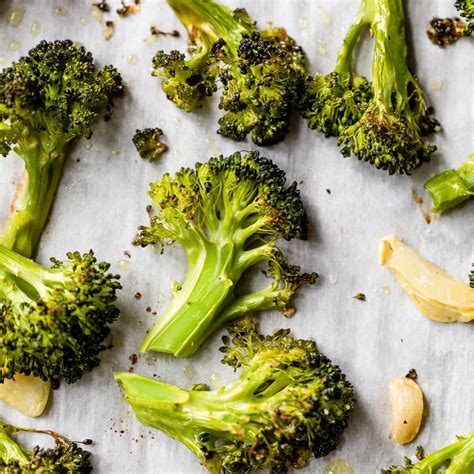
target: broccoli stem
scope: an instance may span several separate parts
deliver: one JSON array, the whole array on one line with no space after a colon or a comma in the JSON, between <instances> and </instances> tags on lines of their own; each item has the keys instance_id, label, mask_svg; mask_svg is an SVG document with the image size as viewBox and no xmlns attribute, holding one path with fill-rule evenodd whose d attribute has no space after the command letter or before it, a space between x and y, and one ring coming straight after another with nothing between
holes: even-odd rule
<instances>
[{"instance_id":1,"label":"broccoli stem","mask_svg":"<svg viewBox=\"0 0 474 474\"><path fill-rule=\"evenodd\" d=\"M65 156L65 147L58 144L44 149L36 140L33 146L17 147L16 152L24 159L27 173L27 183L20 197L17 207L10 216L0 237L1 244L27 257L32 257L46 222L61 178ZM58 149L62 151L51 151Z\"/></svg>"},{"instance_id":2,"label":"broccoli stem","mask_svg":"<svg viewBox=\"0 0 474 474\"><path fill-rule=\"evenodd\" d=\"M356 78L357 74L355 69L354 58L354 51L363 31L371 24L374 13L374 0L362 0L359 11L357 16L351 25L344 40L342 47L339 51L335 70L343 79L350 78Z\"/></svg>"},{"instance_id":3,"label":"broccoli stem","mask_svg":"<svg viewBox=\"0 0 474 474\"><path fill-rule=\"evenodd\" d=\"M375 100L380 111L384 111L388 114L393 114L399 117L403 116L408 122L408 126L417 128L415 119L416 114L422 112L424 105L422 93L417 82L409 71L407 64L407 46L405 30L405 21L403 7L403 0L373 0L375 4L375 14L372 27L375 34L375 43L372 73L372 81ZM410 98L416 103L415 112L411 111L409 102Z\"/></svg>"},{"instance_id":4,"label":"broccoli stem","mask_svg":"<svg viewBox=\"0 0 474 474\"><path fill-rule=\"evenodd\" d=\"M14 430L8 425L0 424L0 459L3 463L7 464L11 462L16 461L20 464L27 464L29 460L27 452L9 436Z\"/></svg>"},{"instance_id":5,"label":"broccoli stem","mask_svg":"<svg viewBox=\"0 0 474 474\"><path fill-rule=\"evenodd\" d=\"M427 181L424 186L430 194L434 205L433 211L438 212L442 212L458 205L474 195L474 154L472 154L467 161L467 162L457 169L451 169L434 176Z\"/></svg>"},{"instance_id":6,"label":"broccoli stem","mask_svg":"<svg viewBox=\"0 0 474 474\"><path fill-rule=\"evenodd\" d=\"M226 6L211 0L167 0L169 5L171 6L182 23L188 31L189 36L191 43L196 36L196 30L199 31L214 42L222 37L227 43L231 42L236 47L229 49L236 50L242 39L241 34L251 32L234 18L231 10Z\"/></svg>"}]
</instances>

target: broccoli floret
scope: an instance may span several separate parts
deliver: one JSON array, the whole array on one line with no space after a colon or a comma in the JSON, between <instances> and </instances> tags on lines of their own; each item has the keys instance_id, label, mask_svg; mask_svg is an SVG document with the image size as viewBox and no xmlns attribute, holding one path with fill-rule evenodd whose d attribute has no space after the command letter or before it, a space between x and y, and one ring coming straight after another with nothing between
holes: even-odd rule
<instances>
[{"instance_id":1,"label":"broccoli floret","mask_svg":"<svg viewBox=\"0 0 474 474\"><path fill-rule=\"evenodd\" d=\"M41 430L29 428L21 428L4 423L0 421L0 472L8 474L30 474L45 473L58 474L89 473L92 471L91 458L91 453L79 447L77 442L72 442L57 433L47 430ZM48 435L54 439L56 446L53 448L43 448L38 446L31 450L27 449L15 441L12 437L15 433L19 433L24 432ZM83 444L90 444L91 440L85 440Z\"/></svg>"},{"instance_id":2,"label":"broccoli floret","mask_svg":"<svg viewBox=\"0 0 474 474\"><path fill-rule=\"evenodd\" d=\"M186 445L211 473L244 473L259 469L271 468L271 472L284 473L292 466L298 468L306 465L311 456L322 457L334 450L355 406L354 390L339 368L319 352L314 341L296 339L289 335L289 330L279 330L271 336L261 336L250 319L245 318L231 328L230 337L223 337L224 345L220 350L224 353L223 363L242 370L237 379L216 391L208 391L202 383L187 391L134 373L116 373L115 377L124 387L127 400L142 423L159 429Z\"/></svg>"},{"instance_id":3,"label":"broccoli floret","mask_svg":"<svg viewBox=\"0 0 474 474\"><path fill-rule=\"evenodd\" d=\"M438 18L436 17L431 20L427 34L432 43L441 47L444 47L453 44L465 35L466 28L466 24L458 18Z\"/></svg>"},{"instance_id":4,"label":"broccoli floret","mask_svg":"<svg viewBox=\"0 0 474 474\"><path fill-rule=\"evenodd\" d=\"M153 60L154 74L165 78L162 87L168 98L174 101L177 106L187 111L192 111L202 106L206 98L221 89L219 108L226 112L219 120L219 134L235 140L242 140L249 134L257 145L269 145L282 141L288 132L291 108L303 86L306 68L304 52L284 29L270 26L260 31L244 9L231 10L212 0L167 0L188 31L190 44L190 58L175 50L168 54L160 50Z\"/></svg>"},{"instance_id":5,"label":"broccoli floret","mask_svg":"<svg viewBox=\"0 0 474 474\"><path fill-rule=\"evenodd\" d=\"M174 299L142 343L140 351L152 350L171 353L177 356L190 356L211 333L232 319L250 312L274 308L285 308L303 283L314 283L317 274L300 274L299 267L289 265L276 245L277 239L307 238L307 216L295 182L287 187L285 173L268 159L261 157L256 151L244 154L236 153L228 157L211 158L206 164L197 163L195 169L183 168L173 177L166 173L160 181L151 184L150 194L157 211L149 227L142 226L135 243L144 246L177 241L185 251L188 262L187 274ZM251 293L238 294L235 289L243 273L261 262L269 262L269 275L273 280L267 288Z\"/></svg>"},{"instance_id":6,"label":"broccoli floret","mask_svg":"<svg viewBox=\"0 0 474 474\"><path fill-rule=\"evenodd\" d=\"M380 472L383 474L414 474L437 473L454 474L470 473L474 471L474 433L467 436L459 437L456 442L428 455L425 455L424 459L413 465L409 458L405 458L405 466L393 466Z\"/></svg>"},{"instance_id":7,"label":"broccoli floret","mask_svg":"<svg viewBox=\"0 0 474 474\"><path fill-rule=\"evenodd\" d=\"M426 190L430 193L434 206L432 210L436 212L443 212L456 206L474 196L474 154L471 154L468 160L461 166L457 169L448 170L434 176L427 181L424 186Z\"/></svg>"},{"instance_id":8,"label":"broccoli floret","mask_svg":"<svg viewBox=\"0 0 474 474\"><path fill-rule=\"evenodd\" d=\"M52 268L46 268L0 245L0 384L6 379L14 379L16 373L36 376L57 386L62 377L69 383L77 382L83 372L91 370L99 364L98 354L109 347L105 340L110 331L110 325L118 318L119 310L115 305L116 290L120 288L117 275L108 274L109 264L102 262L98 263L91 251L82 255L77 252L68 254L68 261L53 260Z\"/></svg>"},{"instance_id":9,"label":"broccoli floret","mask_svg":"<svg viewBox=\"0 0 474 474\"><path fill-rule=\"evenodd\" d=\"M455 6L461 16L467 23L466 28L464 32L465 36L470 36L474 31L474 4L473 0L456 0Z\"/></svg>"},{"instance_id":10,"label":"broccoli floret","mask_svg":"<svg viewBox=\"0 0 474 474\"><path fill-rule=\"evenodd\" d=\"M92 125L101 114L107 120L112 113L113 99L123 92L122 78L114 67L106 66L98 71L94 65L92 55L82 47L77 47L69 40L51 42L43 41L26 55L0 73L0 153L5 156L12 150L24 160L27 180L15 210L10 217L0 239L0 243L28 257L32 255L44 226L61 177L64 161L71 143L76 138L92 136Z\"/></svg>"},{"instance_id":11,"label":"broccoli floret","mask_svg":"<svg viewBox=\"0 0 474 474\"><path fill-rule=\"evenodd\" d=\"M157 127L155 128L146 128L142 130L137 129L133 138L133 142L139 154L142 158L152 162L156 161L160 156L163 153L168 149L168 146L160 142L163 131Z\"/></svg>"},{"instance_id":12,"label":"broccoli floret","mask_svg":"<svg viewBox=\"0 0 474 474\"><path fill-rule=\"evenodd\" d=\"M409 71L406 59L407 51L402 0L363 0L357 17L349 29L340 52L335 70L328 75L310 78L299 105L302 113L309 121L309 126L326 134L339 137L338 144L342 146L341 152L344 157L354 156L390 173L408 174L429 160L436 147L425 142L425 136L440 129L438 122L430 116L432 110L427 106L423 91L417 80ZM368 81L357 74L354 59L354 49L360 39L369 30L376 39L372 65L372 82Z\"/></svg>"}]
</instances>

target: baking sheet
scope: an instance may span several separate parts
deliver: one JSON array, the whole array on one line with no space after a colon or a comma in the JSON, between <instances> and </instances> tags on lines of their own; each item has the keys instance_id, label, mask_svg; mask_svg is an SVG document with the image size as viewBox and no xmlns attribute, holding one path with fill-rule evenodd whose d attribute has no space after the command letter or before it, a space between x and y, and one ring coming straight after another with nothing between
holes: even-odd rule
<instances>
[{"instance_id":1,"label":"baking sheet","mask_svg":"<svg viewBox=\"0 0 474 474\"><path fill-rule=\"evenodd\" d=\"M377 242L388 233L395 233L436 264L465 281L473 259L474 201L427 225L412 196L413 190L426 198L422 185L432 173L460 165L474 149L473 41L464 40L444 51L430 44L425 35L426 24L433 15L454 15L453 1L408 0L407 6L416 71L444 128L434 139L439 148L431 163L410 177L390 176L356 160L341 158L334 141L308 129L304 121L295 116L291 133L285 142L261 151L287 170L289 180L298 180L312 222L309 242L294 242L288 248L289 259L321 274L318 284L302 292L297 301L297 314L289 321L277 312L261 314L262 330L291 326L296 336L316 338L321 350L341 366L356 388L359 403L339 450L322 460L313 461L303 472L321 473L327 462L334 457L346 459L358 474L372 473L413 453L419 443L429 452L452 441L455 435L469 433L473 428L473 324L437 324L421 316L388 272L377 264ZM157 431L141 426L134 418L112 376L114 370L129 370L130 358L156 317L145 310L148 306L160 314L170 299L170 277L179 281L185 273L185 259L179 248L168 247L164 255L130 245L138 225L147 222L147 184L163 175L217 154L256 148L252 143L233 143L216 135L217 107L210 106L192 115L176 109L160 90L159 80L149 75L151 58L157 49L185 49L185 38L160 37L153 46L145 43L152 22L165 31L183 29L163 0L144 0L140 14L116 21L116 32L109 42L103 41L101 24L90 13L90 0L4 0L0 2L0 62L8 64L44 38L49 40L70 38L85 45L101 65L112 63L121 71L128 88L127 96L118 102L111 122L98 124L91 140L78 143L69 157L54 208L39 249L38 260L46 264L50 256L62 257L67 250L94 248L98 256L111 262L114 270L121 273L124 288L118 297L123 316L113 329L114 349L102 355L102 365L73 386L62 385L54 394L43 418L30 420L1 404L0 416L8 422L54 429L75 439L93 438L94 465L98 473L190 473L205 472L187 448ZM309 55L311 71L330 72L345 30L358 9L358 0L263 0L227 2L229 6L244 6L261 25L268 20L287 28ZM233 377L232 371L219 364L219 335L214 336L196 356L186 360L155 354L142 355L133 370L185 387L200 381L218 385ZM389 438L388 381L415 367L430 412L417 441L405 447L396 446ZM130 141L136 127L160 126L171 149L156 165L140 160ZM0 162L0 218L5 216L15 180L21 172L20 160L13 155ZM14 6L27 9L19 27L8 26L6 10ZM351 298L360 291L368 295L365 303ZM33 37L31 26L36 20L42 32ZM137 291L143 295L139 301L133 297Z\"/></svg>"}]
</instances>

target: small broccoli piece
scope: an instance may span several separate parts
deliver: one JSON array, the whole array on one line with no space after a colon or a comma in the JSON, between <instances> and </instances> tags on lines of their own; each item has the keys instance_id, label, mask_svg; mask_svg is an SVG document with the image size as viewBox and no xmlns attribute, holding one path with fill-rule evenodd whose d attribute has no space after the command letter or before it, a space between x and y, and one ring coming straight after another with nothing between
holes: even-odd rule
<instances>
[{"instance_id":1,"label":"small broccoli piece","mask_svg":"<svg viewBox=\"0 0 474 474\"><path fill-rule=\"evenodd\" d=\"M260 311L272 308L285 308L291 299L304 283L315 283L317 274L301 274L299 267L289 265L276 244L277 239L305 239L307 235L307 216L295 182L287 187L285 173L268 159L261 157L256 151L244 154L236 153L228 157L211 158L206 164L196 163L195 169L183 168L173 177L166 173L160 181L151 184L150 195L158 212L148 227L142 226L135 243L142 246L173 242L180 244L187 254L188 266L187 274L174 299L148 334L140 347L141 351L151 350L171 353L177 356L191 356L210 334L230 320L253 311ZM267 288L243 294L235 291L243 272L262 262L269 262L269 275L273 280Z\"/></svg>"},{"instance_id":2,"label":"small broccoli piece","mask_svg":"<svg viewBox=\"0 0 474 474\"><path fill-rule=\"evenodd\" d=\"M308 119L309 126L325 134L339 137L338 144L342 146L341 152L344 157L354 156L390 173L408 174L429 160L436 147L425 142L425 136L440 129L438 122L430 116L432 110L427 106L423 91L417 80L409 71L406 59L408 51L405 33L402 0L362 0L358 15L349 29L340 52L335 70L328 75L310 78L299 104L303 116ZM357 74L354 59L354 50L362 35L370 30L375 39L375 46L372 64L372 82L368 81Z\"/></svg>"},{"instance_id":3,"label":"small broccoli piece","mask_svg":"<svg viewBox=\"0 0 474 474\"><path fill-rule=\"evenodd\" d=\"M43 473L60 474L89 473L92 471L91 458L91 453L79 447L76 442L72 442L57 433L47 430L41 430L29 428L21 428L4 423L0 421L0 472L8 474L32 474ZM19 433L24 432L42 434L48 435L54 439L56 446L53 448L43 448L38 446L31 450L27 449L15 441L12 437L15 433ZM91 444L88 439L84 444Z\"/></svg>"},{"instance_id":4,"label":"small broccoli piece","mask_svg":"<svg viewBox=\"0 0 474 474\"><path fill-rule=\"evenodd\" d=\"M424 187L430 194L434 206L432 210L436 212L443 212L456 206L474 196L474 154L471 154L468 160L461 166L457 169L448 170L434 176L425 183Z\"/></svg>"},{"instance_id":5,"label":"small broccoli piece","mask_svg":"<svg viewBox=\"0 0 474 474\"><path fill-rule=\"evenodd\" d=\"M69 383L77 382L83 372L91 370L99 364L98 354L109 347L105 340L110 331L110 326L118 317L119 311L115 304L116 290L120 288L117 275L108 274L109 264L102 262L98 263L91 251L82 255L77 252L68 254L68 261L52 260L53 268L46 268L0 245L0 384L6 379L14 379L17 373L36 376L45 381L51 381L56 388L62 377Z\"/></svg>"},{"instance_id":6,"label":"small broccoli piece","mask_svg":"<svg viewBox=\"0 0 474 474\"><path fill-rule=\"evenodd\" d=\"M466 28L464 32L465 36L470 36L474 31L474 4L473 0L455 0L455 6L461 16L467 23Z\"/></svg>"},{"instance_id":7,"label":"small broccoli piece","mask_svg":"<svg viewBox=\"0 0 474 474\"><path fill-rule=\"evenodd\" d=\"M82 47L77 47L69 40L51 42L42 41L26 55L0 73L0 154L5 156L12 150L24 160L25 164L27 181L15 210L10 217L0 239L0 243L28 257L32 255L47 219L62 174L63 164L72 141L80 137L91 138L93 124L102 114L106 120L112 114L113 100L123 92L122 78L112 65L98 70L94 65L92 55Z\"/></svg>"},{"instance_id":8,"label":"small broccoli piece","mask_svg":"<svg viewBox=\"0 0 474 474\"><path fill-rule=\"evenodd\" d=\"M245 318L230 329L230 338L224 335L223 363L242 370L237 379L216 391L208 391L201 383L196 389L186 390L135 374L116 372L115 377L125 390L127 399L141 423L157 428L186 445L211 473L246 473L254 470L271 468L271 472L284 473L291 467L299 468L305 466L311 457L321 457L336 449L340 437L355 406L354 390L339 368L318 351L315 341L294 339L287 330L280 330L269 336L260 336L250 318Z\"/></svg>"},{"instance_id":9,"label":"small broccoli piece","mask_svg":"<svg viewBox=\"0 0 474 474\"><path fill-rule=\"evenodd\" d=\"M427 32L427 34L432 43L438 46L443 47L453 44L465 35L466 28L466 24L458 18L433 18L430 23Z\"/></svg>"},{"instance_id":10,"label":"small broccoli piece","mask_svg":"<svg viewBox=\"0 0 474 474\"><path fill-rule=\"evenodd\" d=\"M244 9L231 10L212 0L167 0L188 31L190 44L190 58L175 50L168 54L160 50L153 59L154 75L165 77L162 87L168 98L174 101L177 106L189 112L202 106L206 98L220 89L221 93L219 107L226 112L219 120L219 134L238 141L244 139L249 134L257 145L270 145L283 140L288 132L291 108L303 86L306 68L304 52L284 29L270 26L260 31Z\"/></svg>"},{"instance_id":11,"label":"small broccoli piece","mask_svg":"<svg viewBox=\"0 0 474 474\"><path fill-rule=\"evenodd\" d=\"M168 146L160 142L163 131L157 127L155 128L146 128L142 130L137 129L133 138L133 142L139 154L142 158L152 162L156 161L160 156L163 153L168 149Z\"/></svg>"},{"instance_id":12,"label":"small broccoli piece","mask_svg":"<svg viewBox=\"0 0 474 474\"><path fill-rule=\"evenodd\" d=\"M427 473L461 474L474 472L474 433L470 435L459 437L456 442L428 455L425 455L424 459L413 465L409 458L405 458L405 466L391 466L390 468L381 470L381 474L423 474Z\"/></svg>"}]
</instances>

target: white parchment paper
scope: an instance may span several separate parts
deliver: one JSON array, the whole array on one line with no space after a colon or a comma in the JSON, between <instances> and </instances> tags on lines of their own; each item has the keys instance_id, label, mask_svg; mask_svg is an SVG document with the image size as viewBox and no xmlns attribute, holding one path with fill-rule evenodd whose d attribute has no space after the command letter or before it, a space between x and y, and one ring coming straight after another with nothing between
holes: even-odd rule
<instances>
[{"instance_id":1,"label":"white parchment paper","mask_svg":"<svg viewBox=\"0 0 474 474\"><path fill-rule=\"evenodd\" d=\"M434 138L439 148L431 163L410 177L390 176L354 159L342 159L334 141L308 129L305 122L295 115L292 130L286 141L261 151L287 170L289 180L298 180L312 222L309 242L294 242L288 246L289 259L321 274L318 284L302 292L297 301L297 314L289 321L278 312L261 314L262 330L291 326L296 336L317 339L320 349L341 366L355 386L359 403L338 451L324 459L312 462L303 472L320 473L332 457L345 458L358 474L372 473L413 453L418 443L432 451L473 429L473 325L466 324L439 325L422 316L396 283L392 275L377 263L377 240L394 232L428 259L465 281L473 259L474 201L427 225L411 194L413 190L426 198L422 185L432 173L460 165L474 149L473 40L464 40L444 51L432 45L425 36L426 25L433 15L456 15L451 0L408 0L409 35L414 46L412 60L444 130ZM14 424L50 428L76 439L93 438L94 463L98 473L203 473L196 458L182 445L159 432L140 425L130 411L111 373L128 369L145 332L157 317L146 311L147 306L160 313L170 300L170 277L179 281L185 273L186 263L179 248L170 248L161 256L150 249L136 249L130 244L138 225L147 222L148 184L162 175L217 154L255 148L251 142L237 144L216 135L217 107L210 106L192 115L179 110L161 92L159 79L149 76L151 58L157 49L186 49L186 38L161 37L151 46L145 43L152 22L164 31L183 30L164 0L143 0L142 11L133 17L116 19L116 32L109 42L103 41L101 24L90 13L90 0L1 0L0 5L0 61L6 66L42 39L72 39L86 45L101 66L112 62L122 73L129 93L118 102L111 122L98 124L91 140L78 143L69 158L52 214L40 245L38 260L46 264L51 256L61 257L69 250L94 248L99 257L112 262L113 270L121 273L123 286L119 301L123 316L113 329L114 349L104 354L101 366L72 387L64 384L54 394L43 418L31 420L0 404L0 417ZM244 6L261 25L270 20L287 28L307 52L312 72L330 72L345 31L358 8L357 0L228 0L230 6ZM231 370L219 364L219 335L214 336L196 356L186 360L155 354L142 355L133 370L186 387L199 381L218 385L233 377ZM404 447L396 446L389 438L388 382L413 367L417 370L430 413L416 442ZM162 126L170 150L156 165L140 160L130 141L136 127ZM15 181L21 173L21 161L13 155L0 160L0 218L5 218ZM19 27L8 26L6 11L13 6L27 9ZM360 292L367 294L367 302L355 301L352 296ZM31 25L38 21L42 32L33 37ZM363 58L367 66L370 53L366 51ZM133 297L137 291L143 295L139 301Z\"/></svg>"}]
</instances>

